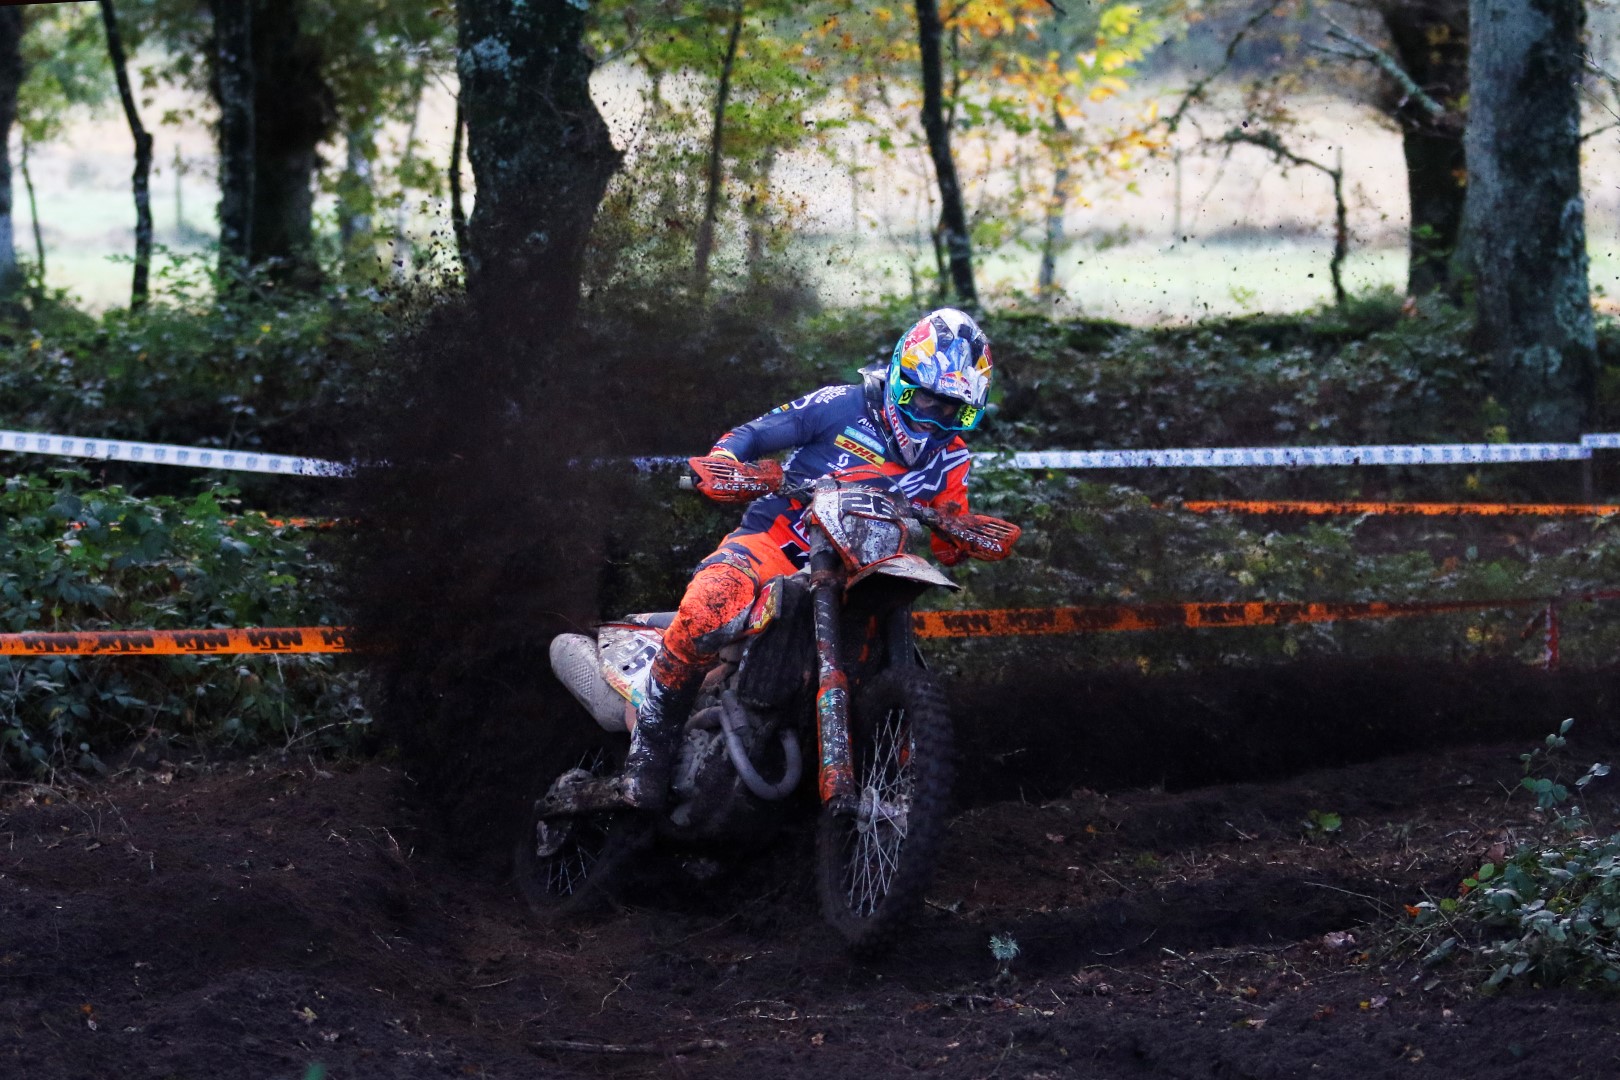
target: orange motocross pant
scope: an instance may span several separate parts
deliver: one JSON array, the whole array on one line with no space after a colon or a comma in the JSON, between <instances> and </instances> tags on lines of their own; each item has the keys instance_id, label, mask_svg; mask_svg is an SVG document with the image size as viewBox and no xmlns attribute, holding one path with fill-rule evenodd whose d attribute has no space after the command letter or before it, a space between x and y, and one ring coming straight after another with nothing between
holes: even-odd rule
<instances>
[{"instance_id":1,"label":"orange motocross pant","mask_svg":"<svg viewBox=\"0 0 1620 1080\"><path fill-rule=\"evenodd\" d=\"M771 533L736 531L728 535L711 555L703 561L685 591L675 617L663 636L663 654L689 667L709 667L719 650L738 636L764 584L777 577L794 573L798 568ZM655 664L654 675L660 674Z\"/></svg>"}]
</instances>

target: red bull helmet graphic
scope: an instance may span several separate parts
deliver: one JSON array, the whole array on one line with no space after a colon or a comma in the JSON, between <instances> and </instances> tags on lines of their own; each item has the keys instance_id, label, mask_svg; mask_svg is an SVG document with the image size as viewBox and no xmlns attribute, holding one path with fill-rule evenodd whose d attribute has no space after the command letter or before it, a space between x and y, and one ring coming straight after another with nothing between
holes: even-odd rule
<instances>
[{"instance_id":1,"label":"red bull helmet graphic","mask_svg":"<svg viewBox=\"0 0 1620 1080\"><path fill-rule=\"evenodd\" d=\"M952 307L935 310L914 325L897 343L887 373L884 415L904 463L914 465L922 458L931 440L948 440L953 433L974 430L983 418L991 382L992 362L989 340L971 316Z\"/></svg>"}]
</instances>

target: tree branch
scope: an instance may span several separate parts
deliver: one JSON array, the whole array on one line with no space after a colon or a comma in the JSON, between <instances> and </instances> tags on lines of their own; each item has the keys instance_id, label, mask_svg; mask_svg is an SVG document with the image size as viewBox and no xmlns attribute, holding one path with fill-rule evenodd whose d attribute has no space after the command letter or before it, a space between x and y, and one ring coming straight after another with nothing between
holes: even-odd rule
<instances>
[{"instance_id":1,"label":"tree branch","mask_svg":"<svg viewBox=\"0 0 1620 1080\"><path fill-rule=\"evenodd\" d=\"M1242 42L1263 20L1271 15L1291 0L1272 0L1272 2L1253 13L1228 43L1222 62L1208 75L1194 83L1188 90L1177 107L1164 121L1168 132L1173 134L1177 130L1188 109L1196 101L1201 100L1204 91L1212 81L1224 73L1231 64L1238 48Z\"/></svg>"},{"instance_id":2,"label":"tree branch","mask_svg":"<svg viewBox=\"0 0 1620 1080\"><path fill-rule=\"evenodd\" d=\"M1350 46L1350 50L1334 50L1318 45L1313 47L1328 53L1371 63L1399 85L1405 95L1401 104L1409 100L1416 102L1432 119L1439 119L1447 114L1447 109L1421 88L1393 56L1356 35L1333 20L1330 16L1324 15L1324 19L1328 24L1327 36Z\"/></svg>"},{"instance_id":3,"label":"tree branch","mask_svg":"<svg viewBox=\"0 0 1620 1080\"><path fill-rule=\"evenodd\" d=\"M1341 167L1332 167L1291 151L1274 131L1249 131L1243 128L1235 128L1228 131L1220 141L1229 147L1239 144L1255 145L1268 151L1280 162L1316 169L1329 177L1332 183L1335 205L1335 227L1334 250L1330 262L1330 272L1336 303L1341 307L1345 304L1347 297L1342 278L1342 266L1347 257L1349 239L1346 204L1343 192L1343 171Z\"/></svg>"},{"instance_id":4,"label":"tree branch","mask_svg":"<svg viewBox=\"0 0 1620 1080\"><path fill-rule=\"evenodd\" d=\"M718 1039L704 1038L678 1045L664 1046L656 1044L618 1044L600 1043L577 1040L542 1040L529 1043L529 1048L533 1051L544 1053L564 1052L618 1055L651 1055L658 1056L687 1055L698 1052L725 1050L728 1044Z\"/></svg>"}]
</instances>

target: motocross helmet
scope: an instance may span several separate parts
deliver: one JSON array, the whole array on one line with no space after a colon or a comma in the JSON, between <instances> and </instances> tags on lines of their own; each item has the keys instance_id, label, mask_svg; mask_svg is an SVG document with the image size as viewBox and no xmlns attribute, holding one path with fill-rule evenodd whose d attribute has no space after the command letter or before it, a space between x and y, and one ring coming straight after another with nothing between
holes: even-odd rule
<instances>
[{"instance_id":1,"label":"motocross helmet","mask_svg":"<svg viewBox=\"0 0 1620 1080\"><path fill-rule=\"evenodd\" d=\"M882 413L896 449L906 465L915 465L931 447L949 440L955 433L974 430L983 418L991 381L992 361L988 339L972 317L954 308L940 308L920 320L897 342L887 372Z\"/></svg>"}]
</instances>

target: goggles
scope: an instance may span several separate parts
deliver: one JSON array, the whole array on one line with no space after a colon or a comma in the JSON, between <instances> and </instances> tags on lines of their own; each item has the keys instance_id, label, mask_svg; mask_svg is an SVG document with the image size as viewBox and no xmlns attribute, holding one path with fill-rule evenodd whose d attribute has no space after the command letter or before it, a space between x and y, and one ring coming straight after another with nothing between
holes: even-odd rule
<instances>
[{"instance_id":1,"label":"goggles","mask_svg":"<svg viewBox=\"0 0 1620 1080\"><path fill-rule=\"evenodd\" d=\"M917 424L930 425L946 431L971 431L977 427L984 414L984 408L931 392L918 386L900 383L894 404L906 418Z\"/></svg>"}]
</instances>

